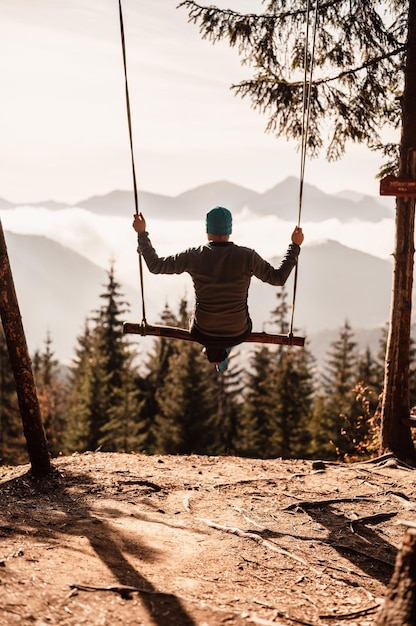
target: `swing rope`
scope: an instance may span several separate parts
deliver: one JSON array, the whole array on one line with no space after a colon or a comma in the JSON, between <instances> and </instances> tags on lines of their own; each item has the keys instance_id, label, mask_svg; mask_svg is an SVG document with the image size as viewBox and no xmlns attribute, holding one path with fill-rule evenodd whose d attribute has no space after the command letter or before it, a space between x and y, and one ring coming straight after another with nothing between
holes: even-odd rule
<instances>
[{"instance_id":1,"label":"swing rope","mask_svg":"<svg viewBox=\"0 0 416 626\"><path fill-rule=\"evenodd\" d=\"M318 0L316 0L313 25L312 44L312 48L309 61L309 39L311 4L310 0L308 0L306 11L306 27L304 47L304 67L303 90L302 116L301 151L299 184L298 217L297 226L300 228L303 200L304 181L308 138L310 118L310 108L315 52L316 37L318 17ZM292 309L289 336L293 337L294 321L294 316L296 300L298 277L298 262L295 267L293 293Z\"/></svg>"},{"instance_id":2,"label":"swing rope","mask_svg":"<svg viewBox=\"0 0 416 626\"><path fill-rule=\"evenodd\" d=\"M307 141L307 137L309 125L309 116L314 52L318 10L318 0L316 0L315 17L309 83L307 77L310 4L310 0L307 2L307 24L305 40L305 68L303 102L301 162L298 226L300 226ZM195 341L190 332L183 329L163 326L151 326L146 322L142 254L138 237L138 248L140 283L142 306L142 322L138 324L124 322L123 332L137 334L143 336L150 335L180 339L187 341ZM125 84L125 93L129 135L135 209L135 214L139 214L138 201L138 192L134 154L130 100L129 93L125 37L122 4L121 0L119 0L119 17ZM296 264L295 273L291 323L289 335L273 335L263 332L259 333L253 332L244 340L248 342L266 343L303 346L305 338L293 336L293 325L297 280L298 265Z\"/></svg>"},{"instance_id":3,"label":"swing rope","mask_svg":"<svg viewBox=\"0 0 416 626\"><path fill-rule=\"evenodd\" d=\"M125 93L127 114L130 146L130 151L132 171L135 211L136 216L139 212L138 203L138 192L136 176L136 172L134 154L133 140L130 103L127 68L126 47L125 41L124 24L121 0L119 0L119 15L120 29L125 83ZM145 300L144 295L143 261L140 247L139 236L138 239L138 250L139 268L142 308L142 325L146 326Z\"/></svg>"}]
</instances>

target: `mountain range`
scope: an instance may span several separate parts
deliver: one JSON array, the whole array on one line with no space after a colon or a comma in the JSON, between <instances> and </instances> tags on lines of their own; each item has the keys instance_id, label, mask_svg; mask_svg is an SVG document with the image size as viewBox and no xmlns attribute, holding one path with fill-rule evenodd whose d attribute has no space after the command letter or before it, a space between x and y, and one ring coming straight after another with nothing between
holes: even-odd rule
<instances>
[{"instance_id":1,"label":"mountain range","mask_svg":"<svg viewBox=\"0 0 416 626\"><path fill-rule=\"evenodd\" d=\"M336 241L328 240L314 245L303 244L300 257L294 319L296 334L306 334L312 351L319 358L347 320L363 342L374 347L381 328L388 321L392 278L392 263L340 244ZM100 296L107 281L106 269L91 262L87 258L47 237L15 234L6 230L5 235L17 293L30 351L41 349L48 333L52 339L56 357L65 363L73 357L77 338L83 331L85 321L100 305ZM296 179L288 179L265 194L260 194L226 182L219 182L197 188L173 198L145 192L140 195L140 209L160 219L194 219L197 213L205 213L206 207L221 202L236 211L244 209L264 214L274 211L283 219L293 220L293 205L296 199ZM305 206L313 208L313 215L307 219L319 221L337 216L340 222L363 220L369 222L392 217L393 211L387 205L372 198L358 198L345 192L342 197L325 195L314 187L306 186L304 200ZM277 306L276 289L253 279L250 290L249 305L255 330L269 330L270 313ZM183 294L175 288L175 277L169 277L171 288L168 296L157 277L149 277L147 292L147 318L150 323L157 322L166 303L175 311ZM96 196L79 203L83 209L101 215L131 215L132 194L128 192L116 191L104 196ZM131 313L127 316L129 321L140 321L140 290L120 281L125 300L131 304ZM60 202L30 203L34 211L39 207L59 210L68 206ZM0 210L12 210L16 205L0 199ZM288 303L292 302L293 276L287 283ZM189 280L188 300L192 302L192 288ZM142 338L136 338L139 344L148 345ZM269 260L278 265L280 258Z\"/></svg>"},{"instance_id":2,"label":"mountain range","mask_svg":"<svg viewBox=\"0 0 416 626\"><path fill-rule=\"evenodd\" d=\"M299 181L294 177L289 177L264 193L260 193L226 181L218 181L197 187L175 196L169 196L143 191L138 192L138 207L146 215L158 219L180 220L197 219L213 206L220 204L237 213L244 209L263 215L277 215L280 219L295 222L298 215L299 193ZM373 222L394 216L391 199L362 196L349 192L333 195L325 193L313 185L304 183L302 207L305 221L318 222L330 219L337 219L343 223L359 220ZM129 216L135 212L134 192L116 190L104 195L97 195L77 202L75 206L83 208L100 215ZM40 206L55 210L74 206L54 201L30 203L34 208ZM11 209L18 205L0 198L0 209Z\"/></svg>"}]
</instances>

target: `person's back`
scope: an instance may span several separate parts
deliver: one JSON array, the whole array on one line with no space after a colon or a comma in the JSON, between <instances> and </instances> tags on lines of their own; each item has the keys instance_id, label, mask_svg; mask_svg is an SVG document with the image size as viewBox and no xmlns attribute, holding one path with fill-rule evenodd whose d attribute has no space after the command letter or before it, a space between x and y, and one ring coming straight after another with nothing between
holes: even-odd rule
<instances>
[{"instance_id":1,"label":"person's back","mask_svg":"<svg viewBox=\"0 0 416 626\"><path fill-rule=\"evenodd\" d=\"M210 241L195 252L190 254L188 271L193 281L195 296L194 322L202 333L213 336L230 337L242 335L249 327L249 316L247 302L248 291L252 274L251 251L229 242L222 242Z\"/></svg>"},{"instance_id":2,"label":"person's back","mask_svg":"<svg viewBox=\"0 0 416 626\"><path fill-rule=\"evenodd\" d=\"M265 282L278 286L283 285L293 266L296 262L297 254L295 250L285 260L282 268L276 269L262 259L254 250L228 242L210 241L199 248L187 250L188 260L187 271L192 278L195 292L195 310L194 315L195 323L202 333L219 337L233 337L242 335L249 328L250 320L247 301L250 283L253 275Z\"/></svg>"},{"instance_id":3,"label":"person's back","mask_svg":"<svg viewBox=\"0 0 416 626\"><path fill-rule=\"evenodd\" d=\"M208 242L204 245L186 250L177 254L166 257L159 257L151 244L146 228L146 223L142 214L135 216L133 226L138 234L139 247L150 272L170 274L188 272L193 280L195 295L195 304L190 326L191 332L194 332L196 339L208 347L210 340L222 338L230 340L229 345L235 345L243 340L244 336L250 332L251 324L247 301L249 285L253 275L263 281L273 285L283 286L296 263L303 237L301 229L295 228L287 254L278 268L274 268L252 249L234 244L228 240L232 230L232 215L225 207L215 207L206 215L206 227Z\"/></svg>"}]
</instances>

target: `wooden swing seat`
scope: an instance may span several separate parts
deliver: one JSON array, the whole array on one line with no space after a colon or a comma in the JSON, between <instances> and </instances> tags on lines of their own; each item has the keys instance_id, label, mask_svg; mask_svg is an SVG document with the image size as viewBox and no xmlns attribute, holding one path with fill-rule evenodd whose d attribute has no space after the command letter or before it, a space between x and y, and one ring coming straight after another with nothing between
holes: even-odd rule
<instances>
[{"instance_id":1,"label":"wooden swing seat","mask_svg":"<svg viewBox=\"0 0 416 626\"><path fill-rule=\"evenodd\" d=\"M181 328L159 325L150 325L146 323L135 323L125 322L123 325L123 334L137 334L143 336L149 335L177 339L187 341L196 341L189 331ZM264 332L252 332L243 342L278 344L285 345L304 346L305 340L303 337L280 334L272 334Z\"/></svg>"}]
</instances>

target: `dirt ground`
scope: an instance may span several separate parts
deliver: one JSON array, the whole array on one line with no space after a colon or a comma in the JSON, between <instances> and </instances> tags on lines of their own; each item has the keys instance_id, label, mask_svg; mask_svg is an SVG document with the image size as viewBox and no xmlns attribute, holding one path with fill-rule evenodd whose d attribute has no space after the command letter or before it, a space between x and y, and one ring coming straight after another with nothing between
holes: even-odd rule
<instances>
[{"instance_id":1,"label":"dirt ground","mask_svg":"<svg viewBox=\"0 0 416 626\"><path fill-rule=\"evenodd\" d=\"M286 626L298 624L320 626L371 626L374 622L394 568L396 554L405 533L404 521L416 521L415 471L399 465L391 458L347 465L306 461L256 460L231 457L177 456L151 456L127 454L90 453L53 460L54 474L44 480L33 480L28 466L0 469L0 625L63 626L87 625L204 626Z\"/></svg>"}]
</instances>

